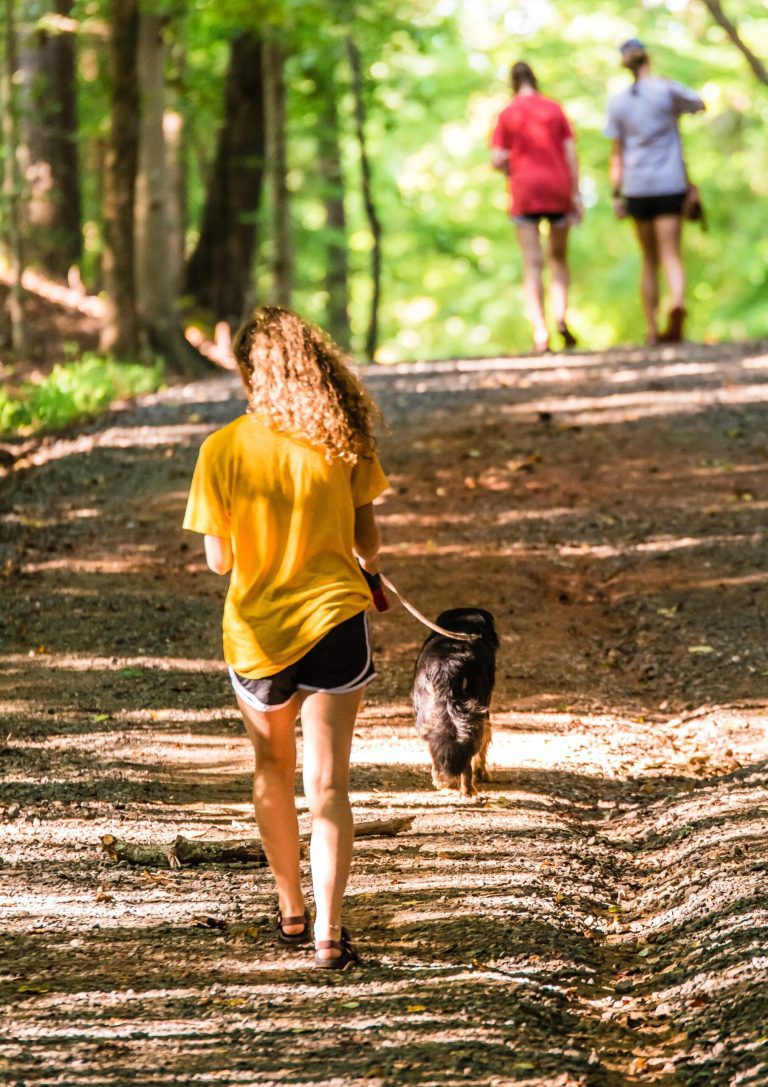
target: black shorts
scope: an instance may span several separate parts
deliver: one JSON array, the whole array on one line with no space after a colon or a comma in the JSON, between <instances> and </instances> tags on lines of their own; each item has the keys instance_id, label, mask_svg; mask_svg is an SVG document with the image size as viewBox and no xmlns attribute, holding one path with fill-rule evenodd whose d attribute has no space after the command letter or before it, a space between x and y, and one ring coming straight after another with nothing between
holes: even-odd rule
<instances>
[{"instance_id":1,"label":"black shorts","mask_svg":"<svg viewBox=\"0 0 768 1087\"><path fill-rule=\"evenodd\" d=\"M262 712L279 709L286 705L299 689L310 692L341 693L351 692L366 685L376 674L372 658L367 613L361 612L333 628L299 660L271 676L255 679L240 676L230 668L229 673L235 693L248 705Z\"/></svg>"},{"instance_id":2,"label":"black shorts","mask_svg":"<svg viewBox=\"0 0 768 1087\"><path fill-rule=\"evenodd\" d=\"M681 215L686 193L679 193L642 197L626 197L628 215L638 221L649 221L657 217L672 215Z\"/></svg>"},{"instance_id":3,"label":"black shorts","mask_svg":"<svg viewBox=\"0 0 768 1087\"><path fill-rule=\"evenodd\" d=\"M559 227L568 225L569 219L569 212L558 213L548 212L535 212L512 217L512 221L520 225L524 225L530 223L538 226L543 219L548 221L551 226Z\"/></svg>"}]
</instances>

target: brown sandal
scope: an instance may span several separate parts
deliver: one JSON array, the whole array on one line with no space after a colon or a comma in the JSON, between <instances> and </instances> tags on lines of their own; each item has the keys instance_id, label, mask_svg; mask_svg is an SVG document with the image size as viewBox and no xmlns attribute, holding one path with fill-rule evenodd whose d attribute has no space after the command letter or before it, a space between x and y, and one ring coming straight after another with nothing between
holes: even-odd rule
<instances>
[{"instance_id":1,"label":"brown sandal","mask_svg":"<svg viewBox=\"0 0 768 1087\"><path fill-rule=\"evenodd\" d=\"M278 943L288 946L302 945L310 941L310 923L309 910L305 908L304 915L283 917L279 908L275 918L275 925ZM296 933L285 933L283 926L287 925L296 926L300 924L304 925L303 931Z\"/></svg>"},{"instance_id":2,"label":"brown sandal","mask_svg":"<svg viewBox=\"0 0 768 1087\"><path fill-rule=\"evenodd\" d=\"M346 928L341 928L341 940L324 940L315 942L316 951L325 950L338 950L340 955L329 958L321 958L315 955L315 966L320 969L343 970L351 965L359 963L359 958L352 945L350 935Z\"/></svg>"},{"instance_id":3,"label":"brown sandal","mask_svg":"<svg viewBox=\"0 0 768 1087\"><path fill-rule=\"evenodd\" d=\"M678 343L683 341L683 332L686 315L686 310L682 307L673 307L669 313L667 326L663 333L660 334L658 338L659 343Z\"/></svg>"},{"instance_id":4,"label":"brown sandal","mask_svg":"<svg viewBox=\"0 0 768 1087\"><path fill-rule=\"evenodd\" d=\"M558 331L563 340L564 349L568 349L576 346L578 342L576 338L568 327L566 322L564 320L558 324Z\"/></svg>"}]
</instances>

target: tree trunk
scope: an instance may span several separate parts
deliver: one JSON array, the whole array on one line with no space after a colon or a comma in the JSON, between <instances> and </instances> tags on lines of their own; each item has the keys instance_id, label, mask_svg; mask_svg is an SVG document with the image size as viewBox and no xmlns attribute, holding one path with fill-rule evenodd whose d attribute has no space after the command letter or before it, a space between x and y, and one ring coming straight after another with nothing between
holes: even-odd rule
<instances>
[{"instance_id":1,"label":"tree trunk","mask_svg":"<svg viewBox=\"0 0 768 1087\"><path fill-rule=\"evenodd\" d=\"M25 326L22 301L23 297L21 278L24 266L23 239L21 212L22 179L19 164L20 133L18 103L15 80L18 69L17 42L14 0L4 0L5 32L5 52L2 73L2 84L3 130L5 158L3 182L5 233L11 276L11 286L6 305L10 321L10 346L14 351L23 352L26 345Z\"/></svg>"},{"instance_id":2,"label":"tree trunk","mask_svg":"<svg viewBox=\"0 0 768 1087\"><path fill-rule=\"evenodd\" d=\"M350 38L346 41L352 76L356 132L360 153L362 190L365 208L373 241L371 255L371 304L365 351L367 359L374 362L378 343L378 319L381 289L382 251L382 229L372 194L371 173L365 134L365 125L366 115L364 97L364 84L361 59L359 51L353 40Z\"/></svg>"},{"instance_id":3,"label":"tree trunk","mask_svg":"<svg viewBox=\"0 0 768 1087\"><path fill-rule=\"evenodd\" d=\"M172 367L190 376L203 373L209 368L197 351L185 340L176 310L174 276L177 268L170 239L173 235L169 210L169 179L164 125L165 105L165 61L166 51L163 35L164 17L143 12L140 17L138 48L138 67L142 109L140 127L139 166L136 189L135 223L136 231L136 273L138 308L143 331L151 347L157 350Z\"/></svg>"},{"instance_id":4,"label":"tree trunk","mask_svg":"<svg viewBox=\"0 0 768 1087\"><path fill-rule=\"evenodd\" d=\"M263 70L267 149L267 160L270 182L272 241L272 301L290 307L292 295L293 267L290 218L290 204L287 183L287 152L284 67L285 59L284 49L278 42L268 42L263 45Z\"/></svg>"},{"instance_id":5,"label":"tree trunk","mask_svg":"<svg viewBox=\"0 0 768 1087\"><path fill-rule=\"evenodd\" d=\"M138 159L140 103L137 64L139 21L138 0L113 0L109 49L111 77L111 129L105 165L104 214L105 245L104 258L104 277L107 299L107 312L100 345L101 349L128 358L135 356L139 347L134 260L134 205Z\"/></svg>"},{"instance_id":6,"label":"tree trunk","mask_svg":"<svg viewBox=\"0 0 768 1087\"><path fill-rule=\"evenodd\" d=\"M166 192L169 224L168 246L170 273L174 295L178 295L182 290L185 249L185 239L187 219L187 180L184 162L185 147L184 132L184 117L180 110L166 108L163 119L163 128L165 139L167 178L167 188Z\"/></svg>"},{"instance_id":7,"label":"tree trunk","mask_svg":"<svg viewBox=\"0 0 768 1087\"><path fill-rule=\"evenodd\" d=\"M717 24L723 29L730 40L743 55L756 77L764 84L768 85L768 68L745 43L739 34L737 26L727 17L722 8L720 0L701 0Z\"/></svg>"},{"instance_id":8,"label":"tree trunk","mask_svg":"<svg viewBox=\"0 0 768 1087\"><path fill-rule=\"evenodd\" d=\"M251 274L264 166L264 117L261 69L261 43L255 36L244 33L232 42L225 94L225 116L219 135L215 159L209 181L199 240L186 268L185 292L216 321L226 321L233 327L242 320Z\"/></svg>"},{"instance_id":9,"label":"tree trunk","mask_svg":"<svg viewBox=\"0 0 768 1087\"><path fill-rule=\"evenodd\" d=\"M72 8L72 0L53 0L48 20L34 29L22 52L24 100L23 119L28 160L26 166L27 192L26 257L29 263L36 263L53 278L65 280L70 267L80 264L82 253L82 209L78 149L75 37L66 23Z\"/></svg>"},{"instance_id":10,"label":"tree trunk","mask_svg":"<svg viewBox=\"0 0 768 1087\"><path fill-rule=\"evenodd\" d=\"M348 307L348 252L344 195L345 191L340 142L338 104L338 88L333 73L326 68L318 68L313 74L320 106L317 135L317 169L322 181L326 218L327 254L325 265L325 281L327 300L325 324L328 332L344 350L349 350L350 338Z\"/></svg>"}]
</instances>

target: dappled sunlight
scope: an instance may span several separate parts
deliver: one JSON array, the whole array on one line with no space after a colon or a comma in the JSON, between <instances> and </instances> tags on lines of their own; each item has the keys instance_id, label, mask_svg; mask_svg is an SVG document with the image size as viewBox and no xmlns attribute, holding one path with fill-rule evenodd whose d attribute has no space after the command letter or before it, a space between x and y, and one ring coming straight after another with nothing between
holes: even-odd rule
<instances>
[{"instance_id":1,"label":"dappled sunlight","mask_svg":"<svg viewBox=\"0 0 768 1087\"><path fill-rule=\"evenodd\" d=\"M102 449L149 448L190 442L194 439L199 444L211 429L210 425L195 422L180 424L170 424L132 427L113 427L103 432L99 438L98 447Z\"/></svg>"},{"instance_id":2,"label":"dappled sunlight","mask_svg":"<svg viewBox=\"0 0 768 1087\"><path fill-rule=\"evenodd\" d=\"M601 544L590 544L586 542L558 547L558 553L565 556L580 555L587 551L592 558L608 558L635 553L640 554L666 554L682 550L689 551L698 548L710 547L714 545L726 546L743 543L748 537L744 535L720 535L714 534L709 536L672 538L664 537L638 542L628 542L620 546Z\"/></svg>"},{"instance_id":3,"label":"dappled sunlight","mask_svg":"<svg viewBox=\"0 0 768 1087\"><path fill-rule=\"evenodd\" d=\"M150 555L143 556L137 553L141 548L136 548L123 559L76 559L71 557L34 562L24 561L24 571L33 574L61 571L76 573L112 574L138 573L165 566L165 558L159 554L154 546L147 545Z\"/></svg>"},{"instance_id":4,"label":"dappled sunlight","mask_svg":"<svg viewBox=\"0 0 768 1087\"><path fill-rule=\"evenodd\" d=\"M31 654L44 660L46 668L78 672L83 671L102 671L113 672L128 668L142 668L160 671L203 672L226 672L226 666L221 659L196 659L142 656L128 656L94 657L83 654L61 654L45 652ZM0 665L29 665L29 654L0 654Z\"/></svg>"},{"instance_id":5,"label":"dappled sunlight","mask_svg":"<svg viewBox=\"0 0 768 1087\"><path fill-rule=\"evenodd\" d=\"M230 1076L262 1083L278 1046L283 1077L313 1087L330 1082L455 1081L462 1067L483 1087L505 1076L527 1087L560 1087L627 1077L631 1061L656 1061L654 1076L707 1070L707 1034L728 1031L729 1045L747 1047L734 1007L767 970L760 944L768 719L765 702L763 483L764 410L736 400L762 380L768 361L761 348L752 365L686 344L679 349L365 369L365 379L395 426L380 441L393 488L377 508L385 538L384 570L426 612L478 599L495 611L501 639L491 717L490 778L472 799L432 787L428 749L416 733L408 689L424 630L398 607L371 617L378 676L356 721L350 795L356 824L402 821L391 836L358 836L345 914L366 965L330 982L311 970L311 952L286 956L274 940L275 888L266 867L225 863L176 870L108 860L102 835L164 855L179 834L199 844L259 837L251 801L253 757L219 653L223 581L214 579L178 522L200 437L241 410L234 376L147 398L79 442L58 439L31 452L4 522L7 560L2 761L9 801L0 801L0 850L12 976L3 983L24 1043L41 1067L58 1067L62 1053L89 1069L110 1064L102 1079L117 1087L136 1052L171 1078ZM302 835L312 827L299 769L295 800ZM417 305L408 316L416 325L428 311Z\"/></svg>"},{"instance_id":6,"label":"dappled sunlight","mask_svg":"<svg viewBox=\"0 0 768 1087\"><path fill-rule=\"evenodd\" d=\"M175 724L186 723L205 724L215 720L242 723L242 719L239 712L234 706L230 708L217 705L207 709L197 710L185 709L181 707L167 708L158 708L135 710L121 710L113 714L114 719L127 724L139 724L168 723Z\"/></svg>"},{"instance_id":7,"label":"dappled sunlight","mask_svg":"<svg viewBox=\"0 0 768 1087\"><path fill-rule=\"evenodd\" d=\"M88 295L79 277L79 273L70 277L70 281L67 285L54 281L34 268L25 268L22 274L22 285L25 290L48 301L92 317L103 319L106 312L106 301L102 295ZM4 273L1 278L6 282L10 282Z\"/></svg>"},{"instance_id":8,"label":"dappled sunlight","mask_svg":"<svg viewBox=\"0 0 768 1087\"><path fill-rule=\"evenodd\" d=\"M609 394L593 397L582 396L541 399L500 408L505 415L520 416L536 412L544 412L566 418L579 425L604 425L674 414L698 413L714 405L732 406L768 403L768 385L746 385L708 390L699 388L689 391L666 391L638 392L630 394Z\"/></svg>"}]
</instances>

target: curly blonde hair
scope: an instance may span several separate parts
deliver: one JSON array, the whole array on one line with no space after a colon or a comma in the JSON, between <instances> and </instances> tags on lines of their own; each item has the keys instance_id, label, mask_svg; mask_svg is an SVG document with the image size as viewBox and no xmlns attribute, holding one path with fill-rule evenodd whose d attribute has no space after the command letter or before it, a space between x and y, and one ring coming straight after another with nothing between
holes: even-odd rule
<instances>
[{"instance_id":1,"label":"curly blonde hair","mask_svg":"<svg viewBox=\"0 0 768 1087\"><path fill-rule=\"evenodd\" d=\"M247 393L250 410L266 419L274 430L298 432L305 440L324 449L328 461L338 459L354 465L361 455L369 455L374 448L373 421L381 414L346 363L342 351L326 333L282 306L272 305L257 308L234 336L233 350Z\"/></svg>"}]
</instances>

